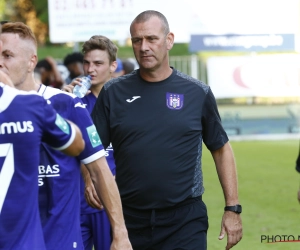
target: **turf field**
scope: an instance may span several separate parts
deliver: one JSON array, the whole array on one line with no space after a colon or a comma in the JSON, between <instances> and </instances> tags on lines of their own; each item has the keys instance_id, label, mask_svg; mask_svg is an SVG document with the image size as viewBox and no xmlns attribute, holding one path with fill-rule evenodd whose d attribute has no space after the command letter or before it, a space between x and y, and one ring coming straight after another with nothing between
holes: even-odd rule
<instances>
[{"instance_id":1,"label":"turf field","mask_svg":"<svg viewBox=\"0 0 300 250\"><path fill-rule=\"evenodd\" d=\"M276 237L276 241L281 240L293 240L293 236L297 241L300 234L300 205L297 200L297 192L300 181L300 175L295 170L295 161L298 153L299 145L299 140L280 140L278 141L233 141L231 144L234 150L238 170L240 202L243 206L242 221L243 219L243 238L239 244L232 249L239 250L263 250L267 249L275 250L279 249L286 250L300 249L300 242L287 242L268 243L265 239L261 244L261 237L269 237L271 242L271 236ZM226 239L219 241L218 238L220 230L221 217L223 213L224 201L222 191L218 179L212 158L209 152L204 146L203 159L204 185L206 190L203 198L208 208L209 221L208 242L208 250L225 249Z\"/></svg>"}]
</instances>

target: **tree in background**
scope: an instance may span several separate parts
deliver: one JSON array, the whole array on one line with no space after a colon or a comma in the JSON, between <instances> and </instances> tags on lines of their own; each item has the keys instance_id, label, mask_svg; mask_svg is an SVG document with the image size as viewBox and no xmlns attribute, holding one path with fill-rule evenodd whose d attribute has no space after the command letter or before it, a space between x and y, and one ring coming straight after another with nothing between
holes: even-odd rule
<instances>
[{"instance_id":1,"label":"tree in background","mask_svg":"<svg viewBox=\"0 0 300 250\"><path fill-rule=\"evenodd\" d=\"M32 29L39 43L40 44L44 44L47 42L49 35L48 36L49 31L48 26L48 4L47 0L0 0L0 16L1 20L18 21L24 22L26 24Z\"/></svg>"},{"instance_id":2,"label":"tree in background","mask_svg":"<svg viewBox=\"0 0 300 250\"><path fill-rule=\"evenodd\" d=\"M6 20L7 20L6 16L10 13L11 13L11 9L9 7L6 2L8 1L5 0L0 0L0 19L1 21Z\"/></svg>"}]
</instances>

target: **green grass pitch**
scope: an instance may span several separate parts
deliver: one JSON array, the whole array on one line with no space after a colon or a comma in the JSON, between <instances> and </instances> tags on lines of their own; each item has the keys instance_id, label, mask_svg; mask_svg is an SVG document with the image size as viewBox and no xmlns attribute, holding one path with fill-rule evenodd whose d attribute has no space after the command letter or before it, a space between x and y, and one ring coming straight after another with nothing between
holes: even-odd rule
<instances>
[{"instance_id":1,"label":"green grass pitch","mask_svg":"<svg viewBox=\"0 0 300 250\"><path fill-rule=\"evenodd\" d=\"M235 155L237 165L239 182L239 196L240 202L243 206L242 220L243 222L243 239L232 249L239 250L280 250L293 250L300 249L300 242L282 243L284 242L269 244L265 241L261 244L261 236L265 235L270 237L280 235L283 240L284 235L291 237L293 235L297 241L300 234L300 205L297 200L297 191L299 187L300 180L300 176L295 170L295 163L299 148L299 140L280 140L278 141L235 141L231 142ZM221 218L223 213L224 201L222 190L219 182L214 164L210 153L204 146L202 163L204 178L205 194L204 192L203 199L207 206L209 219L208 242L208 250L225 249L226 243L226 239L218 240L220 229Z\"/></svg>"}]
</instances>

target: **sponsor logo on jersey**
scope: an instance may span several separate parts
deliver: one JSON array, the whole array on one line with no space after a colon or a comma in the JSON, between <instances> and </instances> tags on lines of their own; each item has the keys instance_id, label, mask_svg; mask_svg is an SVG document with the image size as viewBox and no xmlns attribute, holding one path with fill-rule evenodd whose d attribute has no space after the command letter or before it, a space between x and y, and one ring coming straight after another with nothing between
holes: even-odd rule
<instances>
[{"instance_id":1,"label":"sponsor logo on jersey","mask_svg":"<svg viewBox=\"0 0 300 250\"><path fill-rule=\"evenodd\" d=\"M102 143L95 127L95 125L91 125L90 127L87 127L87 132L91 143L94 148L102 144Z\"/></svg>"},{"instance_id":2,"label":"sponsor logo on jersey","mask_svg":"<svg viewBox=\"0 0 300 250\"><path fill-rule=\"evenodd\" d=\"M32 124L32 121L25 121L21 122L17 121L19 122L9 122L0 124L0 134L8 134L15 133L13 134L20 133L24 133L28 132L30 133L34 131L34 128Z\"/></svg>"},{"instance_id":3,"label":"sponsor logo on jersey","mask_svg":"<svg viewBox=\"0 0 300 250\"><path fill-rule=\"evenodd\" d=\"M55 123L64 133L69 134L70 132L69 126L68 125L66 121L67 120L65 120L58 114L56 115L56 119Z\"/></svg>"},{"instance_id":4,"label":"sponsor logo on jersey","mask_svg":"<svg viewBox=\"0 0 300 250\"><path fill-rule=\"evenodd\" d=\"M141 96L133 96L132 99L126 99L127 102L130 103L134 101L139 98L141 98Z\"/></svg>"},{"instance_id":5,"label":"sponsor logo on jersey","mask_svg":"<svg viewBox=\"0 0 300 250\"><path fill-rule=\"evenodd\" d=\"M54 164L56 165L46 165L48 166L40 165L38 167L38 173L39 171L38 180L38 186L43 186L44 182L44 178L59 177L60 175L60 168L58 164Z\"/></svg>"},{"instance_id":6,"label":"sponsor logo on jersey","mask_svg":"<svg viewBox=\"0 0 300 250\"><path fill-rule=\"evenodd\" d=\"M184 103L184 96L183 94L169 93L167 91L166 96L166 104L168 108L174 110L178 110L182 108Z\"/></svg>"}]
</instances>

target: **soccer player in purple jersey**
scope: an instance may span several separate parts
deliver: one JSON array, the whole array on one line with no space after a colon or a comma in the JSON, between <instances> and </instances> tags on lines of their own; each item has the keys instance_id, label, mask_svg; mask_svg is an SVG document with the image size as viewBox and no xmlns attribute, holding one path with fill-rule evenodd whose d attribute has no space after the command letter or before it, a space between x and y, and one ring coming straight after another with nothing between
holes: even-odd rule
<instances>
[{"instance_id":1,"label":"soccer player in purple jersey","mask_svg":"<svg viewBox=\"0 0 300 250\"><path fill-rule=\"evenodd\" d=\"M44 240L38 208L38 187L36 184L36 179L38 174L37 167L39 160L39 149L42 141L46 143L54 149L59 150L69 155L76 156L84 149L84 142L79 128L74 124L65 120L59 115L55 111L46 101L34 92L30 92L20 91L14 88L7 86L0 82L0 237L0 249L16 249L20 250L35 249L41 250L46 248Z\"/></svg>"},{"instance_id":2,"label":"soccer player in purple jersey","mask_svg":"<svg viewBox=\"0 0 300 250\"><path fill-rule=\"evenodd\" d=\"M118 47L110 40L104 36L97 35L92 37L82 45L82 53L84 54L83 63L84 74L92 76L92 84L89 94L82 98L82 100L89 112L91 114L97 98L104 84L105 83L112 78L112 74L115 70L117 66L116 59ZM82 234L85 250L92 250L93 244L95 250L109 250L111 238L110 235L110 225L105 211L93 208L89 206L85 199L84 192L85 194L85 187L83 179L81 177L81 226ZM86 196L88 200L91 199L95 201L93 193L93 186L91 183L90 178L85 166L82 166L82 171L86 184ZM115 165L113 155L113 149L110 145L106 150L106 158L113 175L115 175ZM75 78L71 84L64 87L64 90L72 93L73 89L75 85L80 85L80 78Z\"/></svg>"},{"instance_id":3,"label":"soccer player in purple jersey","mask_svg":"<svg viewBox=\"0 0 300 250\"><path fill-rule=\"evenodd\" d=\"M10 76L14 85L19 89L26 90L34 90L47 99L60 115L67 118L77 124L81 130L85 141L85 150L77 157L67 157L57 153L47 146L43 145L40 152L41 158L39 166L39 198L40 212L45 240L47 249L83 249L80 225L80 163L84 163L90 174L97 193L103 203L111 223L113 240L112 239L111 249L132 249L124 222L119 193L116 184L107 164L105 157L105 153L100 139L91 120L90 116L80 99L71 94L49 87L35 83L33 73L37 60L37 46L35 38L29 27L22 23L19 22L15 23L7 23L3 25L3 32L0 37L0 39L3 43L3 50L2 54L3 60L0 69Z\"/></svg>"}]
</instances>

